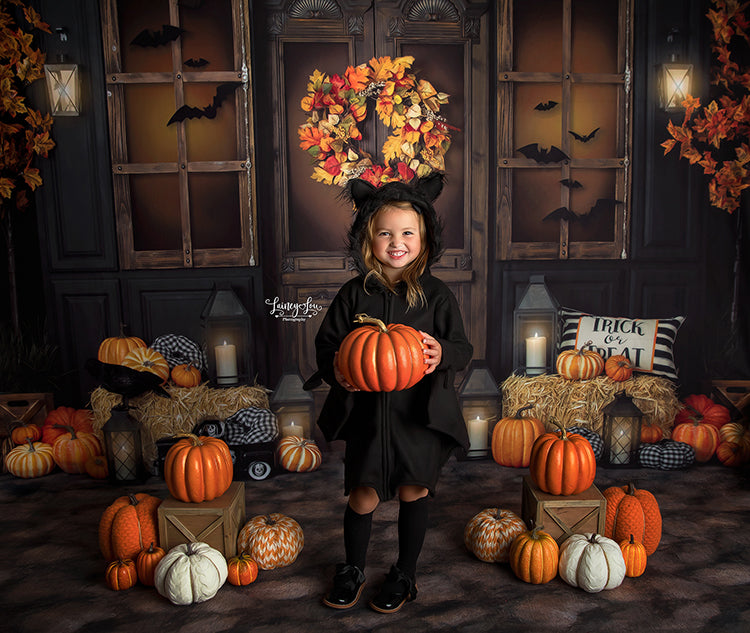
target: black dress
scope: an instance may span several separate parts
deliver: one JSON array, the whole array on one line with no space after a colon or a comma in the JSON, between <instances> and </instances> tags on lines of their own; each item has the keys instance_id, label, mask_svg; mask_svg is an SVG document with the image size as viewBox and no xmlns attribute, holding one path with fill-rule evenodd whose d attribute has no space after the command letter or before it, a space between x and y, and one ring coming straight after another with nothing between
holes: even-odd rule
<instances>
[{"instance_id":1,"label":"black dress","mask_svg":"<svg viewBox=\"0 0 750 633\"><path fill-rule=\"evenodd\" d=\"M360 485L374 488L381 500L394 498L399 486L411 484L425 487L434 495L441 468L455 448L468 448L468 436L454 387L455 374L466 366L474 351L466 337L458 304L452 292L442 281L425 272L420 279L428 306L408 309L401 283L396 294L385 289L378 282L369 283L366 292L360 275L343 286L329 307L316 337L318 374L332 386L317 422L327 440L345 439L345 493ZM442 359L436 370L409 389L390 392L347 392L334 378L333 360L343 338L356 327L354 319L359 312L389 323L402 323L432 335L442 346Z\"/></svg>"}]
</instances>

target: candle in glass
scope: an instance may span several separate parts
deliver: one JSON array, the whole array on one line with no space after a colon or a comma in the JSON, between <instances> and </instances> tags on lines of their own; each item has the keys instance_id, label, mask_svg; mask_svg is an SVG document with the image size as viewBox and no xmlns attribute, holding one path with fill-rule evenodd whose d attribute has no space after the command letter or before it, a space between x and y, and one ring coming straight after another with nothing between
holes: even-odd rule
<instances>
[{"instance_id":1,"label":"candle in glass","mask_svg":"<svg viewBox=\"0 0 750 633\"><path fill-rule=\"evenodd\" d=\"M533 337L529 337L525 339L526 347L526 373L529 375L535 375L542 374L546 368L546 337L540 336L535 332Z\"/></svg>"},{"instance_id":2,"label":"candle in glass","mask_svg":"<svg viewBox=\"0 0 750 633\"><path fill-rule=\"evenodd\" d=\"M472 451L486 450L488 446L488 422L487 418L481 418L477 416L475 419L469 419L467 426L470 444L469 450Z\"/></svg>"},{"instance_id":3,"label":"candle in glass","mask_svg":"<svg viewBox=\"0 0 750 633\"><path fill-rule=\"evenodd\" d=\"M222 345L214 347L216 362L217 383L228 383L236 381L237 373L237 363L236 346L232 344L228 344L225 340Z\"/></svg>"}]
</instances>

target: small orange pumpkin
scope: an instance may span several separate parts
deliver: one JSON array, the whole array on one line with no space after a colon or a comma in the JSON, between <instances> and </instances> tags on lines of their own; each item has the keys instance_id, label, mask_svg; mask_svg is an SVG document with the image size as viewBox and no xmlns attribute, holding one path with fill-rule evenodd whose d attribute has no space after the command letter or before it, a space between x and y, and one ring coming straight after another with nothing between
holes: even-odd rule
<instances>
[{"instance_id":1,"label":"small orange pumpkin","mask_svg":"<svg viewBox=\"0 0 750 633\"><path fill-rule=\"evenodd\" d=\"M621 541L620 548L622 552L625 563L625 575L629 577L636 577L640 576L644 573L647 563L647 554L645 546L641 543L634 540L633 534L630 534L630 540Z\"/></svg>"},{"instance_id":2,"label":"small orange pumpkin","mask_svg":"<svg viewBox=\"0 0 750 633\"><path fill-rule=\"evenodd\" d=\"M121 363L122 365L138 371L147 371L156 375L162 379L162 384L166 383L170 374L169 366L163 355L154 349L146 347L140 347L131 351L128 355L124 357Z\"/></svg>"},{"instance_id":3,"label":"small orange pumpkin","mask_svg":"<svg viewBox=\"0 0 750 633\"><path fill-rule=\"evenodd\" d=\"M616 382L621 382L627 380L632 376L634 368L630 360L624 355L612 355L605 362L604 370L606 375Z\"/></svg>"},{"instance_id":4,"label":"small orange pumpkin","mask_svg":"<svg viewBox=\"0 0 750 633\"><path fill-rule=\"evenodd\" d=\"M641 443L657 443L663 439L664 433L661 427L652 423L644 422L641 427Z\"/></svg>"},{"instance_id":5,"label":"small orange pumpkin","mask_svg":"<svg viewBox=\"0 0 750 633\"><path fill-rule=\"evenodd\" d=\"M100 362L120 365L122 361L133 349L146 347L146 343L140 338L135 336L125 336L124 331L124 324L120 324L120 336L105 338L101 343L99 347L97 357Z\"/></svg>"},{"instance_id":6,"label":"small orange pumpkin","mask_svg":"<svg viewBox=\"0 0 750 633\"><path fill-rule=\"evenodd\" d=\"M175 365L172 369L170 375L174 384L180 387L189 388L195 387L201 384L202 376L200 370L191 363Z\"/></svg>"},{"instance_id":7,"label":"small orange pumpkin","mask_svg":"<svg viewBox=\"0 0 750 633\"><path fill-rule=\"evenodd\" d=\"M744 447L739 444L732 442L724 441L719 443L716 450L716 455L719 461L724 465L730 467L735 467L740 466L747 462L749 457Z\"/></svg>"},{"instance_id":8,"label":"small orange pumpkin","mask_svg":"<svg viewBox=\"0 0 750 633\"><path fill-rule=\"evenodd\" d=\"M36 442L40 440L42 436L41 428L37 424L20 421L12 427L11 434L11 439L15 445L21 445L26 444L27 439Z\"/></svg>"},{"instance_id":9,"label":"small orange pumpkin","mask_svg":"<svg viewBox=\"0 0 750 633\"><path fill-rule=\"evenodd\" d=\"M310 472L316 470L322 464L322 454L315 441L311 439L307 439L294 435L284 436L279 442L277 449L280 464L285 470L295 472Z\"/></svg>"},{"instance_id":10,"label":"small orange pumpkin","mask_svg":"<svg viewBox=\"0 0 750 633\"><path fill-rule=\"evenodd\" d=\"M750 429L739 422L728 422L719 429L720 440L723 442L729 442L738 444L744 449L750 459Z\"/></svg>"},{"instance_id":11,"label":"small orange pumpkin","mask_svg":"<svg viewBox=\"0 0 750 633\"><path fill-rule=\"evenodd\" d=\"M166 554L165 550L161 547L155 546L153 540L147 549L142 549L139 553L136 559L136 569L138 578L141 583L148 586L155 586L154 576L157 565Z\"/></svg>"},{"instance_id":12,"label":"small orange pumpkin","mask_svg":"<svg viewBox=\"0 0 750 633\"><path fill-rule=\"evenodd\" d=\"M245 553L242 553L237 556L231 557L227 562L228 574L227 579L230 584L237 586L243 586L248 585L254 582L258 575L258 563Z\"/></svg>"},{"instance_id":13,"label":"small orange pumpkin","mask_svg":"<svg viewBox=\"0 0 750 633\"><path fill-rule=\"evenodd\" d=\"M540 529L540 526L534 526L533 530L520 533L512 542L509 552L509 561L511 569L518 578L530 584L543 584L549 582L557 576L559 560L559 547L555 539L549 534Z\"/></svg>"},{"instance_id":14,"label":"small orange pumpkin","mask_svg":"<svg viewBox=\"0 0 750 633\"><path fill-rule=\"evenodd\" d=\"M137 576L136 565L132 559L118 559L108 564L105 575L106 583L109 588L116 591L129 589L135 585L137 581Z\"/></svg>"},{"instance_id":15,"label":"small orange pumpkin","mask_svg":"<svg viewBox=\"0 0 750 633\"><path fill-rule=\"evenodd\" d=\"M102 455L95 455L89 457L86 461L84 467L87 474L95 479L106 479L109 473L107 459Z\"/></svg>"},{"instance_id":16,"label":"small orange pumpkin","mask_svg":"<svg viewBox=\"0 0 750 633\"><path fill-rule=\"evenodd\" d=\"M585 348L588 343L579 349L566 350L561 352L558 356L556 362L556 371L564 378L568 380L589 380L601 374L604 369L605 362L602 356L595 351Z\"/></svg>"}]
</instances>

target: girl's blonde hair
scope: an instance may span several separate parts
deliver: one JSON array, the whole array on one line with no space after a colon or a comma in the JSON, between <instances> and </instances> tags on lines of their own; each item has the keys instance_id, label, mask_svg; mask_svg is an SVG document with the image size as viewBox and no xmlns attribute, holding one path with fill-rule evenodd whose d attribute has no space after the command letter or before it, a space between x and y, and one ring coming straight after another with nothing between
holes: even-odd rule
<instances>
[{"instance_id":1,"label":"girl's blonde hair","mask_svg":"<svg viewBox=\"0 0 750 633\"><path fill-rule=\"evenodd\" d=\"M383 272L382 264L374 255L372 248L375 220L381 212L388 208L414 211L418 215L421 250L417 257L404 268L401 279L406 285L406 300L409 308L426 305L426 300L423 289L419 281L426 268L429 257L429 248L425 223L421 214L416 211L411 203L404 201L391 201L383 204L368 220L366 235L361 248L364 263L368 270L364 280L365 289L369 278L373 278L377 280L389 290L395 293L395 286Z\"/></svg>"}]
</instances>

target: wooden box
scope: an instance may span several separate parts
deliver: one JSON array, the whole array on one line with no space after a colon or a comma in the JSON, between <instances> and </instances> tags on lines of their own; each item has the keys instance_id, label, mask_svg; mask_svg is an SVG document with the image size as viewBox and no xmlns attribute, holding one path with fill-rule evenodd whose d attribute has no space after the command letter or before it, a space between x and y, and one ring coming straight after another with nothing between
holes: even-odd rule
<instances>
[{"instance_id":1,"label":"wooden box","mask_svg":"<svg viewBox=\"0 0 750 633\"><path fill-rule=\"evenodd\" d=\"M20 393L16 394L0 394L0 429L3 434L7 434L7 424L17 419L24 422L37 424L41 428L48 414L54 409L52 393Z\"/></svg>"},{"instance_id":2,"label":"wooden box","mask_svg":"<svg viewBox=\"0 0 750 633\"><path fill-rule=\"evenodd\" d=\"M606 500L594 484L588 490L575 495L559 496L546 493L537 488L528 474L523 479L522 504L522 518L529 527L539 525L560 544L572 534L593 532L603 535L605 526Z\"/></svg>"},{"instance_id":3,"label":"wooden box","mask_svg":"<svg viewBox=\"0 0 750 633\"><path fill-rule=\"evenodd\" d=\"M187 503L177 500L170 496L159 505L158 516L160 546L167 551L177 545L189 542L204 542L223 553L226 558L236 555L238 532L244 525L246 517L245 504L245 482L233 482L228 490L220 498L200 503Z\"/></svg>"}]
</instances>

